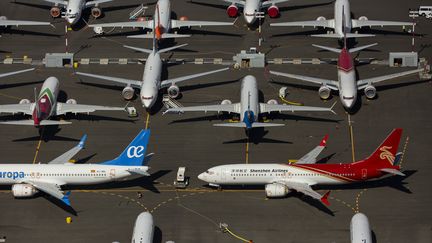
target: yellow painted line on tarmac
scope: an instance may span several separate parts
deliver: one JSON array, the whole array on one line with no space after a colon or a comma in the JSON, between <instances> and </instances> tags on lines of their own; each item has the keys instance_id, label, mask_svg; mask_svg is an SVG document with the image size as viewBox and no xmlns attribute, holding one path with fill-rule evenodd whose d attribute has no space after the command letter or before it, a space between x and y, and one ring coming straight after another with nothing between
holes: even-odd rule
<instances>
[{"instance_id":1,"label":"yellow painted line on tarmac","mask_svg":"<svg viewBox=\"0 0 432 243\"><path fill-rule=\"evenodd\" d=\"M363 193L367 191L367 189L364 189L358 193L356 197L356 207L354 212L358 213L360 210L360 197L361 197Z\"/></svg>"},{"instance_id":2,"label":"yellow painted line on tarmac","mask_svg":"<svg viewBox=\"0 0 432 243\"><path fill-rule=\"evenodd\" d=\"M37 145L35 155L34 154L33 164L35 164L37 159L38 155L41 145L42 139L44 132L44 126L41 131L41 135Z\"/></svg>"},{"instance_id":3,"label":"yellow painted line on tarmac","mask_svg":"<svg viewBox=\"0 0 432 243\"><path fill-rule=\"evenodd\" d=\"M23 98L15 96L4 94L5 93L0 93L0 97L1 96L13 99L20 100Z\"/></svg>"},{"instance_id":4,"label":"yellow painted line on tarmac","mask_svg":"<svg viewBox=\"0 0 432 243\"><path fill-rule=\"evenodd\" d=\"M405 142L404 147L402 151L402 157L401 157L399 165L402 170L402 162L403 164L405 154L409 140L409 137L407 137Z\"/></svg>"},{"instance_id":5,"label":"yellow painted line on tarmac","mask_svg":"<svg viewBox=\"0 0 432 243\"><path fill-rule=\"evenodd\" d=\"M149 123L150 115L151 114L147 113L146 121L145 128L147 130L149 126Z\"/></svg>"},{"instance_id":6,"label":"yellow painted line on tarmac","mask_svg":"<svg viewBox=\"0 0 432 243\"><path fill-rule=\"evenodd\" d=\"M249 162L249 137L248 140L246 143L246 154L245 157L246 155L245 159L245 163L248 164Z\"/></svg>"},{"instance_id":7,"label":"yellow painted line on tarmac","mask_svg":"<svg viewBox=\"0 0 432 243\"><path fill-rule=\"evenodd\" d=\"M351 144L352 158L352 162L353 162L357 161L355 159L355 148L354 139L353 128L350 114L348 112L348 122L350 137Z\"/></svg>"}]
</instances>

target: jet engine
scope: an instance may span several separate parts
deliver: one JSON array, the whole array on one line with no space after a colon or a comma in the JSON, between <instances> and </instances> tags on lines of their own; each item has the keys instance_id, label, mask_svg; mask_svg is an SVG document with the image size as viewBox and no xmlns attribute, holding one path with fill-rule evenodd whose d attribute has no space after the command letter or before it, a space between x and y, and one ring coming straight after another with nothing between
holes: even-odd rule
<instances>
[{"instance_id":1,"label":"jet engine","mask_svg":"<svg viewBox=\"0 0 432 243\"><path fill-rule=\"evenodd\" d=\"M326 20L326 18L322 16L320 16L315 20L318 21L322 21Z\"/></svg>"},{"instance_id":2,"label":"jet engine","mask_svg":"<svg viewBox=\"0 0 432 243\"><path fill-rule=\"evenodd\" d=\"M235 5L234 4L230 5L227 9L227 15L230 17L237 17L238 15L238 7Z\"/></svg>"},{"instance_id":3,"label":"jet engine","mask_svg":"<svg viewBox=\"0 0 432 243\"><path fill-rule=\"evenodd\" d=\"M267 104L272 105L277 105L278 104L277 100L273 99L271 99L267 101Z\"/></svg>"},{"instance_id":4,"label":"jet engine","mask_svg":"<svg viewBox=\"0 0 432 243\"><path fill-rule=\"evenodd\" d=\"M91 14L94 18L98 18L102 15L102 11L101 9L97 7L93 7L91 10Z\"/></svg>"},{"instance_id":5,"label":"jet engine","mask_svg":"<svg viewBox=\"0 0 432 243\"><path fill-rule=\"evenodd\" d=\"M181 21L186 21L190 19L186 16L182 16L178 19Z\"/></svg>"},{"instance_id":6,"label":"jet engine","mask_svg":"<svg viewBox=\"0 0 432 243\"><path fill-rule=\"evenodd\" d=\"M369 85L365 87L364 92L365 96L369 99L371 99L375 98L376 94L376 88L374 86L370 85Z\"/></svg>"},{"instance_id":7,"label":"jet engine","mask_svg":"<svg viewBox=\"0 0 432 243\"><path fill-rule=\"evenodd\" d=\"M171 85L168 89L167 91L169 96L170 96L170 98L174 99L178 97L180 95L180 91L179 87L175 85Z\"/></svg>"},{"instance_id":8,"label":"jet engine","mask_svg":"<svg viewBox=\"0 0 432 243\"><path fill-rule=\"evenodd\" d=\"M66 102L66 104L75 104L73 105L77 104L77 101L74 99L68 99Z\"/></svg>"},{"instance_id":9,"label":"jet engine","mask_svg":"<svg viewBox=\"0 0 432 243\"><path fill-rule=\"evenodd\" d=\"M274 5L270 6L267 10L267 12L270 18L274 18L279 17L280 14L279 9L276 5Z\"/></svg>"},{"instance_id":10,"label":"jet engine","mask_svg":"<svg viewBox=\"0 0 432 243\"><path fill-rule=\"evenodd\" d=\"M361 16L361 18L360 16L358 20L362 21L366 21L369 19L365 16Z\"/></svg>"},{"instance_id":11,"label":"jet engine","mask_svg":"<svg viewBox=\"0 0 432 243\"><path fill-rule=\"evenodd\" d=\"M50 10L50 15L54 18L56 18L60 16L61 15L61 11L59 7L54 6L54 8L53 6Z\"/></svg>"},{"instance_id":12,"label":"jet engine","mask_svg":"<svg viewBox=\"0 0 432 243\"><path fill-rule=\"evenodd\" d=\"M325 100L329 98L331 94L331 92L330 88L324 85L320 87L318 91L320 98Z\"/></svg>"},{"instance_id":13,"label":"jet engine","mask_svg":"<svg viewBox=\"0 0 432 243\"><path fill-rule=\"evenodd\" d=\"M0 20L7 20L9 19L5 16L0 16Z\"/></svg>"},{"instance_id":14,"label":"jet engine","mask_svg":"<svg viewBox=\"0 0 432 243\"><path fill-rule=\"evenodd\" d=\"M133 98L135 92L133 88L129 86L126 86L122 91L122 96L125 100L129 100Z\"/></svg>"},{"instance_id":15,"label":"jet engine","mask_svg":"<svg viewBox=\"0 0 432 243\"><path fill-rule=\"evenodd\" d=\"M226 99L221 102L222 105L228 105L233 103L229 100L227 99Z\"/></svg>"},{"instance_id":16,"label":"jet engine","mask_svg":"<svg viewBox=\"0 0 432 243\"><path fill-rule=\"evenodd\" d=\"M29 184L14 184L12 187L12 193L14 197L18 198L31 197L35 195L38 191L35 187Z\"/></svg>"},{"instance_id":17,"label":"jet engine","mask_svg":"<svg viewBox=\"0 0 432 243\"><path fill-rule=\"evenodd\" d=\"M20 100L19 104L30 104L31 103L30 100L26 99L21 99L23 100Z\"/></svg>"},{"instance_id":18,"label":"jet engine","mask_svg":"<svg viewBox=\"0 0 432 243\"><path fill-rule=\"evenodd\" d=\"M289 189L284 185L275 183L273 184L267 184L265 187L266 196L269 198L280 197L284 197L289 193Z\"/></svg>"}]
</instances>

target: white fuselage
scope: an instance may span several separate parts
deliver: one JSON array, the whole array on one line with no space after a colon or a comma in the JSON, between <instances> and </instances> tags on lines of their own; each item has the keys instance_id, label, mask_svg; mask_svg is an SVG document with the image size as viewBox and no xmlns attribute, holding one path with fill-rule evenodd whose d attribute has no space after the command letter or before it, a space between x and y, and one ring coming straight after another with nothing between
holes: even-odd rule
<instances>
[{"instance_id":1,"label":"white fuselage","mask_svg":"<svg viewBox=\"0 0 432 243\"><path fill-rule=\"evenodd\" d=\"M6 164L0 165L0 185L11 185L20 183L24 183L29 180L37 182L38 181L43 182L45 181L54 182L58 185L89 185L134 178L138 174L129 172L126 170L135 170L148 171L148 166L120 166L112 165L90 164L75 164L67 163L65 164Z\"/></svg>"},{"instance_id":2,"label":"white fuselage","mask_svg":"<svg viewBox=\"0 0 432 243\"><path fill-rule=\"evenodd\" d=\"M357 99L357 82L355 72L355 70L353 69L347 72L344 71L339 69L338 72L339 92L340 100L342 104L345 108L349 109L353 107Z\"/></svg>"},{"instance_id":3,"label":"white fuselage","mask_svg":"<svg viewBox=\"0 0 432 243\"><path fill-rule=\"evenodd\" d=\"M243 14L244 18L248 25L249 25L255 22L256 18L256 13L260 12L261 8L261 0L246 0L243 9Z\"/></svg>"},{"instance_id":4,"label":"white fuselage","mask_svg":"<svg viewBox=\"0 0 432 243\"><path fill-rule=\"evenodd\" d=\"M352 22L351 15L350 4L348 0L336 0L334 10L334 16L335 26L334 31L341 36L342 36L346 33L350 33L352 28ZM344 31L345 28L345 32Z\"/></svg>"},{"instance_id":5,"label":"white fuselage","mask_svg":"<svg viewBox=\"0 0 432 243\"><path fill-rule=\"evenodd\" d=\"M154 104L156 102L160 87L162 67L162 61L160 55L157 51L153 51L148 57L146 61L142 79L143 80L140 93L140 98L144 107L147 109L152 107Z\"/></svg>"},{"instance_id":6,"label":"white fuselage","mask_svg":"<svg viewBox=\"0 0 432 243\"><path fill-rule=\"evenodd\" d=\"M171 15L170 0L158 0L155 10L154 15L155 26L160 28L164 34L170 31L171 25Z\"/></svg>"},{"instance_id":7,"label":"white fuselage","mask_svg":"<svg viewBox=\"0 0 432 243\"><path fill-rule=\"evenodd\" d=\"M340 184L342 181L318 173L314 173L309 170L291 166L287 164L231 164L227 165L224 165L213 167L198 176L198 178L212 185L264 185L273 183L279 181L290 181L307 183L308 185L323 184Z\"/></svg>"},{"instance_id":8,"label":"white fuselage","mask_svg":"<svg viewBox=\"0 0 432 243\"><path fill-rule=\"evenodd\" d=\"M370 243L374 242L372 240L371 231L368 219L364 214L360 213L356 213L351 219L350 230L351 243Z\"/></svg>"},{"instance_id":9,"label":"white fuselage","mask_svg":"<svg viewBox=\"0 0 432 243\"><path fill-rule=\"evenodd\" d=\"M245 115L246 111L251 111L254 116L252 120L254 122L258 120L258 116L260 111L259 106L259 101L258 92L257 81L255 77L251 75L247 75L242 79L240 95L240 119L241 121L245 121Z\"/></svg>"},{"instance_id":10,"label":"white fuselage","mask_svg":"<svg viewBox=\"0 0 432 243\"><path fill-rule=\"evenodd\" d=\"M130 242L135 243L152 243L153 241L154 228L154 224L152 215L148 212L143 212L138 215L138 216L135 223L133 231L132 241Z\"/></svg>"},{"instance_id":11,"label":"white fuselage","mask_svg":"<svg viewBox=\"0 0 432 243\"><path fill-rule=\"evenodd\" d=\"M68 4L66 5L65 12L66 10L65 17L66 21L71 25L73 25L78 22L81 17L83 9L85 8L86 1L84 0L68 0Z\"/></svg>"},{"instance_id":12,"label":"white fuselage","mask_svg":"<svg viewBox=\"0 0 432 243\"><path fill-rule=\"evenodd\" d=\"M37 126L40 121L49 119L52 116L56 114L57 98L59 91L59 80L55 77L48 77L44 82L41 89L39 94L32 109L36 109L36 112L33 112L33 119Z\"/></svg>"}]
</instances>

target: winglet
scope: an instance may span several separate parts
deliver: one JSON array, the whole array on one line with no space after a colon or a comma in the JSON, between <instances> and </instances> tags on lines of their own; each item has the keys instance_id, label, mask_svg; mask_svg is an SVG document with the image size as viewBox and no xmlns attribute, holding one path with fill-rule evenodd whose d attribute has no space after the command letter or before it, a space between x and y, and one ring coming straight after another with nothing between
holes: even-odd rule
<instances>
[{"instance_id":1,"label":"winglet","mask_svg":"<svg viewBox=\"0 0 432 243\"><path fill-rule=\"evenodd\" d=\"M328 134L326 135L325 136L321 141L319 145L320 146L326 147L324 146L326 146L329 135Z\"/></svg>"},{"instance_id":2,"label":"winglet","mask_svg":"<svg viewBox=\"0 0 432 243\"><path fill-rule=\"evenodd\" d=\"M63 203L70 207L71 205L69 198L69 197L71 193L71 191L68 191L68 193L67 191L61 200Z\"/></svg>"},{"instance_id":3,"label":"winglet","mask_svg":"<svg viewBox=\"0 0 432 243\"><path fill-rule=\"evenodd\" d=\"M80 141L78 145L79 148L84 148L84 145L87 138L87 134L84 134Z\"/></svg>"},{"instance_id":4,"label":"winglet","mask_svg":"<svg viewBox=\"0 0 432 243\"><path fill-rule=\"evenodd\" d=\"M322 203L328 206L330 206L330 204L328 200L328 197L330 193L330 191L327 192L322 196L320 200L321 200Z\"/></svg>"}]
</instances>

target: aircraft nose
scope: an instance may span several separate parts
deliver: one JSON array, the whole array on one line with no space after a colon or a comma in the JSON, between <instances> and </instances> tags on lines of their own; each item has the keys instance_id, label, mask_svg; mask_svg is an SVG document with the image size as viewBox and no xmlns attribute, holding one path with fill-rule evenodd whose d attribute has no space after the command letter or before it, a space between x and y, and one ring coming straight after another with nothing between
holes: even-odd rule
<instances>
[{"instance_id":1,"label":"aircraft nose","mask_svg":"<svg viewBox=\"0 0 432 243\"><path fill-rule=\"evenodd\" d=\"M202 173L198 175L198 179L199 179L203 181L207 181L205 180L206 176L205 173Z\"/></svg>"},{"instance_id":2,"label":"aircraft nose","mask_svg":"<svg viewBox=\"0 0 432 243\"><path fill-rule=\"evenodd\" d=\"M350 109L354 106L354 100L350 99L352 100L345 99L342 101L345 108Z\"/></svg>"},{"instance_id":3,"label":"aircraft nose","mask_svg":"<svg viewBox=\"0 0 432 243\"><path fill-rule=\"evenodd\" d=\"M143 98L142 102L144 107L147 109L151 108L152 104L153 104L152 100L145 99L145 101Z\"/></svg>"},{"instance_id":4,"label":"aircraft nose","mask_svg":"<svg viewBox=\"0 0 432 243\"><path fill-rule=\"evenodd\" d=\"M247 22L248 25L252 24L255 20L255 16L247 16L245 15L244 17L246 22Z\"/></svg>"}]
</instances>

